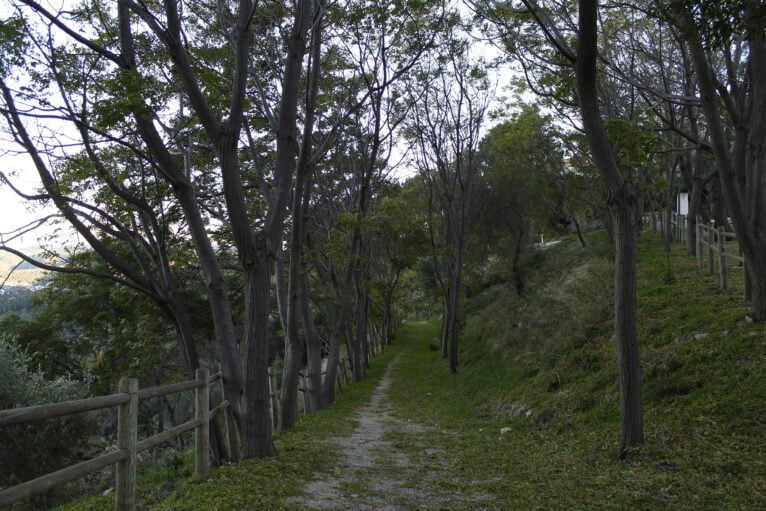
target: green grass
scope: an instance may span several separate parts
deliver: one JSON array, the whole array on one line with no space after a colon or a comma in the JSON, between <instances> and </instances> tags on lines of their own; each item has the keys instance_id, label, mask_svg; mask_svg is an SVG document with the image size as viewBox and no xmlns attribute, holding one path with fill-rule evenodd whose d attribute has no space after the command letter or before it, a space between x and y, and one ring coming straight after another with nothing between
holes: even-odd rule
<instances>
[{"instance_id":1,"label":"green grass","mask_svg":"<svg viewBox=\"0 0 766 511\"><path fill-rule=\"evenodd\" d=\"M193 472L193 454L189 452L177 452L165 458L155 466L151 467L147 472L139 475L137 479L137 491L138 507L144 509L162 502L179 482L191 476ZM107 496L98 495L57 507L55 511L91 511L110 510L114 508L114 491Z\"/></svg>"},{"instance_id":2,"label":"green grass","mask_svg":"<svg viewBox=\"0 0 766 511\"><path fill-rule=\"evenodd\" d=\"M284 498L301 493L302 484L330 468L338 455L329 439L351 433L355 423L350 416L369 399L390 358L399 356L389 394L397 417L432 427L423 431L386 433L392 448L406 452L412 464L423 469L408 472L412 489L422 485L424 475L435 470L434 491L472 496L467 500L455 499L448 509L580 510L591 509L766 510L766 337L764 326L744 320L749 310L738 289L719 292L716 279L695 269L695 261L676 247L669 258L655 238L643 237L639 265L640 345L644 386L646 443L625 462L616 460L619 429L619 400L614 347L611 338L611 266L607 241L598 234L590 235L591 247L583 251L573 242L563 243L538 256L529 277L527 297L518 298L501 282L481 291L468 302L458 375L451 375L434 344L440 332L437 321L409 322L400 328L393 346L374 362L367 381L349 387L333 408L302 419L294 430L278 433L279 458L220 467L206 477L185 478L165 500L152 500L164 483L161 478L139 484L139 495L149 495L143 507L156 510L192 510L295 509ZM362 494L367 486L363 479L344 483L345 491ZM67 511L111 508L89 507L85 500ZM431 468L434 451L443 462Z\"/></svg>"},{"instance_id":3,"label":"green grass","mask_svg":"<svg viewBox=\"0 0 766 511\"><path fill-rule=\"evenodd\" d=\"M669 257L673 278L669 284L667 257L655 240L642 239L639 269L640 336L645 400L646 445L632 453L630 462L615 461L619 427L619 400L614 348L610 340L611 326L608 316L593 325L592 337L576 340L567 335L582 336L584 332L579 317L559 322L556 335L534 348L516 339L522 332L493 331L493 321L481 310L472 310L466 331L478 329L471 321L481 317L483 336L464 336L459 374L450 376L443 361L428 346L438 334L437 323L406 325L398 334L405 344L392 389L401 416L436 426L442 433L431 436L434 445L444 449L455 480L464 481L462 489L494 496L496 507L509 509L766 509L766 367L765 327L744 321L748 309L737 290L722 292L716 289L716 280L697 271L692 260L678 248ZM572 269L560 260L582 264L568 253L573 247L563 247L542 263L551 282L561 280L551 266L565 273ZM519 314L511 308L500 321L507 322ZM526 316L543 315L544 311L522 311ZM537 306L550 307L549 300L540 300ZM499 434L502 427L511 427L511 433Z\"/></svg>"}]
</instances>

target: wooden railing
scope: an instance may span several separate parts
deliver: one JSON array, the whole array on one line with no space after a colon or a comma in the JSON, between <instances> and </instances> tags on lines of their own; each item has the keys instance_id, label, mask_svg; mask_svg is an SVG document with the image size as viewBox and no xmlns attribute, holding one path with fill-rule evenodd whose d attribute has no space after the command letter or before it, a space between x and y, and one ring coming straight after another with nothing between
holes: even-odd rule
<instances>
[{"instance_id":1,"label":"wooden railing","mask_svg":"<svg viewBox=\"0 0 766 511\"><path fill-rule=\"evenodd\" d=\"M0 507L9 505L26 498L33 496L111 465L116 465L115 486L115 510L120 511L134 511L136 503L136 470L137 454L161 444L187 431L194 430L195 446L195 473L206 474L209 470L209 421L227 407L229 402L224 401L211 410L209 400L209 386L221 378L220 372L210 377L208 369L197 369L195 380L139 390L138 380L127 378L120 380L117 394L87 399L4 410L0 411L0 427L7 426L118 406L117 437L117 450L0 491ZM145 439L138 441L138 401L193 389L195 390L195 415L194 419Z\"/></svg>"},{"instance_id":2,"label":"wooden railing","mask_svg":"<svg viewBox=\"0 0 766 511\"><path fill-rule=\"evenodd\" d=\"M139 390L138 380L125 378L120 380L117 394L80 400L4 410L0 410L0 427L30 422L118 406L117 450L0 491L0 508L41 493L111 465L116 465L115 486L115 510L120 511L134 511L136 503L136 463L138 454L194 429L195 433L195 473L201 475L209 473L209 424L212 419L230 405L225 400L211 410L209 402L209 386L221 379L221 371L210 377L208 369L198 369L194 380ZM195 389L195 415L194 419L138 442L138 400L162 396ZM279 405L279 373L271 366L269 372L270 393L273 422L277 424ZM351 381L351 364L347 357L340 357L336 380L339 392ZM299 391L303 397L300 404L304 414L308 408L308 388L305 371L300 371L299 376ZM233 456L238 460L238 439L236 431L229 430L229 439ZM370 341L371 357L382 351L382 340L373 337ZM227 421L227 425L232 425L234 421Z\"/></svg>"},{"instance_id":3,"label":"wooden railing","mask_svg":"<svg viewBox=\"0 0 766 511\"><path fill-rule=\"evenodd\" d=\"M730 274L732 270L742 270L744 277L746 299L748 292L748 279L746 262L740 251L735 233L728 231L725 226L716 226L715 221L704 223L701 216L697 216L695 228L696 240L695 250L698 267L707 270L710 275L719 275L719 287L724 290L729 288L730 282ZM643 225L654 231L662 231L669 230L671 240L681 243L687 243L688 218L686 215L671 213L669 226L665 226L663 213L650 214L643 215Z\"/></svg>"}]
</instances>

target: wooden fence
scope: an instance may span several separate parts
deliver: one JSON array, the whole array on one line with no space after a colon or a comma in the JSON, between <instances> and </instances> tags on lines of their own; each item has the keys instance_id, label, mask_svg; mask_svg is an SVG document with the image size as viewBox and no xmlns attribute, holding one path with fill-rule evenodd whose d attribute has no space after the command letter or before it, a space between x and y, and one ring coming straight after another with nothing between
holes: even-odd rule
<instances>
[{"instance_id":1,"label":"wooden fence","mask_svg":"<svg viewBox=\"0 0 766 511\"><path fill-rule=\"evenodd\" d=\"M197 369L195 380L139 390L138 379L124 378L119 381L118 393L107 396L20 408L0 410L0 427L24 423L114 407L118 407L117 436L117 450L0 491L0 507L7 506L26 498L36 495L111 465L116 465L115 476L115 510L120 511L134 511L136 502L136 463L138 454L172 439L194 428L195 448L195 474L205 475L209 470L209 435L210 421L230 404L225 400L211 410L209 402L209 386L221 379L221 371L210 377L208 369ZM194 419L138 442L138 400L162 396L195 389L195 415ZM278 371L273 367L269 367L270 394L273 426L278 423L280 397ZM340 357L336 383L340 392L352 380L349 358ZM308 409L308 389L306 373L301 370L299 377L300 409L305 414ZM233 421L228 421L229 442L236 460L239 443L236 431L232 431ZM371 335L370 342L370 357L382 352L382 340Z\"/></svg>"},{"instance_id":2,"label":"wooden fence","mask_svg":"<svg viewBox=\"0 0 766 511\"><path fill-rule=\"evenodd\" d=\"M746 262L741 253L735 233L729 231L726 226L716 226L713 220L705 224L699 215L695 226L696 242L695 250L698 267L706 270L711 275L718 275L720 289L729 289L731 271L735 270L743 272L745 298L749 298L749 289ZM664 215L660 213L650 213L643 216L643 225L656 232L662 232L668 229L672 240L681 243L687 243L688 221L688 216L671 213L669 226L665 226Z\"/></svg>"},{"instance_id":3,"label":"wooden fence","mask_svg":"<svg viewBox=\"0 0 766 511\"><path fill-rule=\"evenodd\" d=\"M221 378L220 371L211 377L207 369L197 369L195 380L139 390L138 380L130 378L120 380L117 394L86 399L4 410L0 411L0 427L114 407L118 407L117 434L117 450L0 491L0 507L9 505L25 498L33 496L111 465L116 465L115 486L115 510L120 511L134 511L136 503L136 461L139 453L168 441L187 431L194 430L195 446L195 473L206 474L209 470L209 421L227 407L229 402L224 401L211 410L209 402L209 386ZM194 419L138 442L138 400L162 396L195 389L195 415Z\"/></svg>"}]
</instances>

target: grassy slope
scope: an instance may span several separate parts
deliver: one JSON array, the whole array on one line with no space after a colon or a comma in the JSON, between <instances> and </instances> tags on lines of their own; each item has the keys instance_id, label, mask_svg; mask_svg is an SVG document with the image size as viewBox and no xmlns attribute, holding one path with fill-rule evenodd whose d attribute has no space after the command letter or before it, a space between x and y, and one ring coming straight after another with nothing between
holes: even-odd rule
<instances>
[{"instance_id":1,"label":"grassy slope","mask_svg":"<svg viewBox=\"0 0 766 511\"><path fill-rule=\"evenodd\" d=\"M515 299L516 309L496 310L501 293L490 290L498 299L473 309L466 330L466 336L459 375L450 376L431 345L439 330L435 324L411 324L402 329L400 339L409 341L397 370L393 391L405 417L438 425L444 432L433 437L435 445L445 447L455 478L451 483L456 491L476 490L494 496L499 509L766 509L766 353L764 327L744 321L747 309L737 292L718 292L714 280L697 271L692 260L678 248L670 256L672 283L668 283L668 259L655 240L643 239L639 267L640 336L645 395L647 445L633 454L631 463L614 462L619 428L619 402L613 346L609 339L610 324L604 318L586 325L565 298L552 298L549 284L578 286L566 280L573 267L598 266L599 253L576 257L574 244L560 246L539 263L541 270L534 285L545 291L532 296L525 308ZM548 339L540 339L533 324L493 330L498 323L520 324L516 318L552 318L543 327ZM592 320L608 294L581 306ZM590 287L599 289L604 276L599 270L589 276L578 270ZM510 433L500 434L501 427L511 427Z\"/></svg>"},{"instance_id":2,"label":"grassy slope","mask_svg":"<svg viewBox=\"0 0 766 511\"><path fill-rule=\"evenodd\" d=\"M529 277L528 296L522 301L500 283L472 299L462 347L460 373L450 376L433 343L439 333L436 322L408 323L400 329L394 346L374 362L369 379L348 389L333 408L302 420L294 431L279 433L279 459L221 467L204 478L193 477L179 484L170 498L158 499L163 481L156 476L146 478L139 490L147 508L159 510L192 510L289 509L282 497L296 494L313 473L329 469L336 454L324 440L351 432L353 410L366 402L391 356L400 355L390 393L399 416L434 426L425 441L443 452L447 467L440 468L439 490L483 496L496 509L766 509L766 380L764 327L744 321L747 308L735 292L717 292L714 280L695 270L693 260L675 250L670 259L673 281L669 284L667 258L654 240L643 239L640 267L640 313L646 408L647 444L626 463L615 461L619 422L617 382L613 347L609 339L610 266L606 241L596 236L586 252L571 242L557 246L538 259L536 271ZM422 439L403 433L393 440L427 471L429 459ZM109 499L97 498L66 508L73 511L110 508Z\"/></svg>"}]
</instances>

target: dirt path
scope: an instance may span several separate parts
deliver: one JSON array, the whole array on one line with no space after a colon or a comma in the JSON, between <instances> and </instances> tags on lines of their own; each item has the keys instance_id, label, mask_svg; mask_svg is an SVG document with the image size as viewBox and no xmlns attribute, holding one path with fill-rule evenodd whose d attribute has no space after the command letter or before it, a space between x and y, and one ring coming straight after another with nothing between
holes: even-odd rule
<instances>
[{"instance_id":1,"label":"dirt path","mask_svg":"<svg viewBox=\"0 0 766 511\"><path fill-rule=\"evenodd\" d=\"M341 451L339 458L327 471L316 475L316 479L304 485L304 496L292 498L290 502L308 509L368 510L451 509L457 507L462 508L471 503L470 509L481 509L481 495L459 495L439 489L439 481L446 476L442 450L428 447L427 437L428 427L399 419L392 415L392 405L386 394L391 384L394 359L387 369L368 404L357 412L354 418L358 425L350 436L331 439Z\"/></svg>"}]
</instances>

